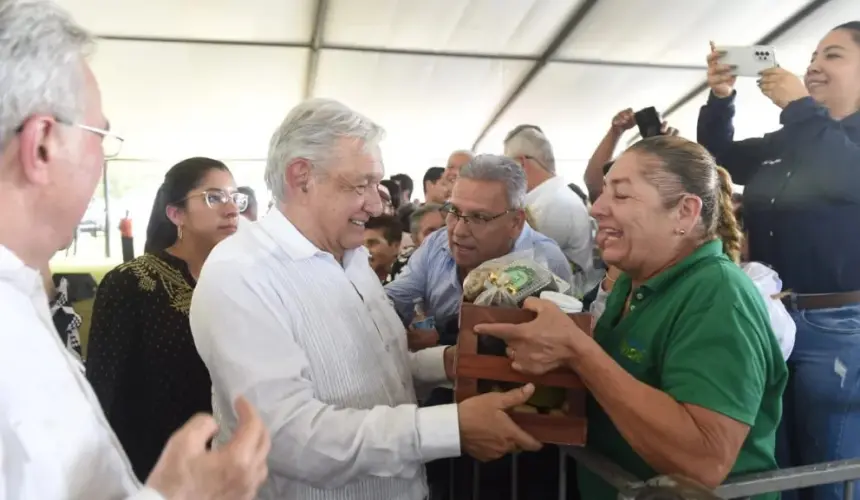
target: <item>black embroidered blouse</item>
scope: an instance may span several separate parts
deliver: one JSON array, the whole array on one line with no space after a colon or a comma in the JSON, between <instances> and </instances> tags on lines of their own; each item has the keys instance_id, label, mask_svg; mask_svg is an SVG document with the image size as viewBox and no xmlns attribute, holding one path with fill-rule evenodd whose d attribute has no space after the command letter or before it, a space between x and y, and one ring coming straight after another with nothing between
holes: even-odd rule
<instances>
[{"instance_id":1,"label":"black embroidered blouse","mask_svg":"<svg viewBox=\"0 0 860 500\"><path fill-rule=\"evenodd\" d=\"M165 252L141 256L110 271L101 282L95 300L87 353L87 375L108 419L129 457L135 471L142 482L149 475L170 435L197 412L211 412L211 381L207 370L196 350L189 325L188 312L195 282L184 261Z\"/></svg>"}]
</instances>

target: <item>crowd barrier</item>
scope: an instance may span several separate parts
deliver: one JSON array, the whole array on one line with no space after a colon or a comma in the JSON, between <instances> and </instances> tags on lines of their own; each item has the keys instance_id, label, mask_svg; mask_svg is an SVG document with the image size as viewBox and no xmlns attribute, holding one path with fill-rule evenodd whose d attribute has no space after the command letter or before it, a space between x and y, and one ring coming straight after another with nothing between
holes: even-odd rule
<instances>
[{"instance_id":1,"label":"crowd barrier","mask_svg":"<svg viewBox=\"0 0 860 500\"><path fill-rule=\"evenodd\" d=\"M560 452L559 489L559 500L565 500L567 493L566 461L571 459L590 470L619 491L618 500L711 500L748 499L764 493L788 491L828 484L843 483L843 499L852 500L856 486L855 481L860 480L860 459L844 460L741 476L730 479L713 491L681 476L659 476L647 481L642 481L607 458L587 448L569 448ZM513 456L511 500L518 500L517 486L517 457ZM473 469L473 488L471 500L483 500L477 486L478 464ZM456 498L452 490L450 498Z\"/></svg>"}]
</instances>

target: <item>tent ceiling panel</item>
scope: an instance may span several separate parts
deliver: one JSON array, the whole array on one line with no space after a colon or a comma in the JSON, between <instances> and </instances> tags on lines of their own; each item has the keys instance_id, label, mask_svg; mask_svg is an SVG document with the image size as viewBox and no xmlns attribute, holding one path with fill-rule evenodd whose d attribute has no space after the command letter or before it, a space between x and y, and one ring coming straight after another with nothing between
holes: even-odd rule
<instances>
[{"instance_id":1,"label":"tent ceiling panel","mask_svg":"<svg viewBox=\"0 0 860 500\"><path fill-rule=\"evenodd\" d=\"M608 129L613 116L622 109L629 107L636 109L654 105L659 111L701 80L701 71L695 70L616 67L551 63L504 115L479 146L481 151L502 152L504 136L515 126L525 123L539 125L552 141L556 158L568 160L587 160Z\"/></svg>"},{"instance_id":2,"label":"tent ceiling panel","mask_svg":"<svg viewBox=\"0 0 860 500\"><path fill-rule=\"evenodd\" d=\"M746 0L729 4L724 0L667 0L658 3L626 0L601 0L568 39L559 51L558 57L661 64L704 66L710 39L721 45L744 45L753 43L807 4L809 0L782 0L777 6L773 0Z\"/></svg>"},{"instance_id":3,"label":"tent ceiling panel","mask_svg":"<svg viewBox=\"0 0 860 500\"><path fill-rule=\"evenodd\" d=\"M59 4L68 9L82 25L97 34L131 37L155 37L164 38L309 43L316 0L70 0L58 0Z\"/></svg>"},{"instance_id":4,"label":"tent ceiling panel","mask_svg":"<svg viewBox=\"0 0 860 500\"><path fill-rule=\"evenodd\" d=\"M428 1L380 0L329 0L324 44L355 46L375 46L388 48L519 55L537 55L546 45L571 11L580 4L582 0L440 0Z\"/></svg>"},{"instance_id":5,"label":"tent ceiling panel","mask_svg":"<svg viewBox=\"0 0 860 500\"><path fill-rule=\"evenodd\" d=\"M101 41L91 63L102 88L105 115L111 120L112 128L125 138L121 158L143 158L176 159L187 156L210 156L216 158L265 158L270 137L289 109L300 100L307 55L307 49L217 46L110 41Z\"/></svg>"},{"instance_id":6,"label":"tent ceiling panel","mask_svg":"<svg viewBox=\"0 0 860 500\"><path fill-rule=\"evenodd\" d=\"M832 0L814 12L778 39L775 43L777 58L781 65L798 74L804 73L810 61L811 55L815 50L818 43L829 31L838 25L851 21L860 20L860 3L856 0Z\"/></svg>"},{"instance_id":7,"label":"tent ceiling panel","mask_svg":"<svg viewBox=\"0 0 860 500\"><path fill-rule=\"evenodd\" d=\"M388 173L403 172L420 177L432 162L443 161L450 151L469 147L469 142L480 128L493 108L531 63L521 61L489 60L465 58L415 56L324 50L321 54L316 95L322 97L334 97L375 120L387 129L387 137L383 146Z\"/></svg>"},{"instance_id":8,"label":"tent ceiling panel","mask_svg":"<svg viewBox=\"0 0 860 500\"><path fill-rule=\"evenodd\" d=\"M774 44L778 59L781 65L799 75L803 74L820 39L830 30L837 25L860 18L860 8L856 0L832 0L777 39ZM737 91L735 124L736 130L735 138L740 139L760 136L779 127L779 118L780 110L770 100L763 96L752 78L741 78L736 87ZM669 116L668 120L683 130L688 130L691 138L695 138L695 128L699 109L708 96L706 91L698 96Z\"/></svg>"}]
</instances>

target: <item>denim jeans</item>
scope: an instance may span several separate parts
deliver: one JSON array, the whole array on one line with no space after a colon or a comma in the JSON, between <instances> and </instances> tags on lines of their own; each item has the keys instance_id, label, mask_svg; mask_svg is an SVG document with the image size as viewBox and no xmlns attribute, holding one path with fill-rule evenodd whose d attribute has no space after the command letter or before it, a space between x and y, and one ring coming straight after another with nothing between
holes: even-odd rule
<instances>
[{"instance_id":1,"label":"denim jeans","mask_svg":"<svg viewBox=\"0 0 860 500\"><path fill-rule=\"evenodd\" d=\"M777 455L782 468L860 457L860 304L837 308L813 310L790 310L797 327L796 343L788 363L790 378L784 397L783 417L778 436ZM834 484L796 492L784 492L782 499L842 500L843 484ZM860 500L860 484L855 484L854 500Z\"/></svg>"}]
</instances>

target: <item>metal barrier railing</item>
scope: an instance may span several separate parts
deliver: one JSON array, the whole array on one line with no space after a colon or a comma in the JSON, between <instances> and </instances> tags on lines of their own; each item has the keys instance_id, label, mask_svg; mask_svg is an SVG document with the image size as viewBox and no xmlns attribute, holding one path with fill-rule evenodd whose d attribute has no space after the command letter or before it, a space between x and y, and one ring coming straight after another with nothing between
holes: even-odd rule
<instances>
[{"instance_id":1,"label":"metal barrier railing","mask_svg":"<svg viewBox=\"0 0 860 500\"><path fill-rule=\"evenodd\" d=\"M730 479L715 490L711 490L681 476L659 476L648 481L642 481L607 458L587 448L560 449L559 500L566 499L566 462L568 455L581 466L585 467L619 491L618 500L716 500L745 499L767 493L787 491L843 482L843 500L853 500L856 480L860 480L860 459L844 460L741 476ZM517 474L516 457L513 457L512 486L511 500L517 500ZM473 500L478 500L480 492L473 489ZM477 466L473 472L476 477L478 473ZM473 485L479 484L474 480Z\"/></svg>"},{"instance_id":2,"label":"metal barrier railing","mask_svg":"<svg viewBox=\"0 0 860 500\"><path fill-rule=\"evenodd\" d=\"M850 500L854 499L855 481L860 479L860 459L851 459L748 475L731 479L716 489L712 491L681 477L669 476L660 476L645 483L626 490L620 490L619 500L666 500L670 499L687 500L710 500L747 499L761 494L788 491L829 484L843 483L843 499Z\"/></svg>"},{"instance_id":3,"label":"metal barrier railing","mask_svg":"<svg viewBox=\"0 0 860 500\"><path fill-rule=\"evenodd\" d=\"M591 449L575 447L559 449L558 500L567 500L567 460L572 459L619 491L618 500L717 500L746 499L767 493L789 491L823 485L843 483L843 500L853 500L856 486L855 482L860 480L860 459L844 460L746 475L729 479L714 491L681 476L659 476L646 481L641 480L612 461ZM518 474L518 454L511 457L510 482L510 500L518 500L519 479ZM471 470L470 493L471 500L482 500L479 464L475 462ZM452 499L465 498L456 494L452 482L447 498ZM452 478L454 474L453 467L450 472Z\"/></svg>"},{"instance_id":4,"label":"metal barrier railing","mask_svg":"<svg viewBox=\"0 0 860 500\"><path fill-rule=\"evenodd\" d=\"M860 459L851 459L784 469L768 472L732 478L715 490L715 494L721 499L742 499L765 493L787 491L828 484L843 483L843 499L854 499L855 481L860 480Z\"/></svg>"}]
</instances>

